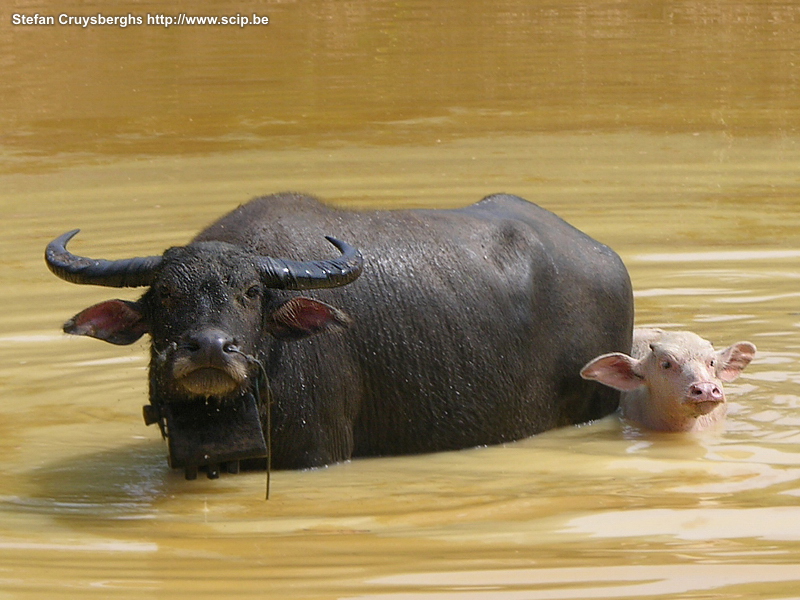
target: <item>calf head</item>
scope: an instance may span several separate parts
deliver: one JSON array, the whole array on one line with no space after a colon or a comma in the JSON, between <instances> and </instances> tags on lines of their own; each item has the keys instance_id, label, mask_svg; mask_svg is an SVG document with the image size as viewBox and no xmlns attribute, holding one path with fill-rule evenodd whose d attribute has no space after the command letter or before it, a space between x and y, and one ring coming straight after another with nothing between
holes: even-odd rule
<instances>
[{"instance_id":1,"label":"calf head","mask_svg":"<svg viewBox=\"0 0 800 600\"><path fill-rule=\"evenodd\" d=\"M657 329L639 329L634 332L632 356L621 353L605 354L589 362L581 371L582 378L595 380L624 392L621 402L622 414L652 429L671 430L684 430L697 429L697 420L719 409L726 401L722 383L734 381L755 356L756 347L748 342L738 342L720 351L715 351L711 343L691 332L670 332Z\"/></svg>"},{"instance_id":2,"label":"calf head","mask_svg":"<svg viewBox=\"0 0 800 600\"><path fill-rule=\"evenodd\" d=\"M61 235L46 248L46 263L56 275L70 282L117 287L150 286L139 301L109 300L83 310L64 324L65 333L94 337L115 344L131 344L147 333L151 334L150 391L151 407L146 407L145 418L148 424L158 422L170 442L170 464L188 469L251 457L265 443L254 438L245 450L231 450L225 446L241 444L242 431L250 431L253 436L261 435L261 425L252 422L267 410L259 396L257 383L264 370L257 357L265 334L290 340L348 324L349 318L337 308L299 295L279 304L271 289L298 290L338 286L353 282L361 273L362 259L357 249L332 238L328 238L343 254L335 259L302 262L261 256L243 247L221 242L198 242L169 249L161 256L108 261L77 257L66 250L66 244L78 230Z\"/></svg>"}]
</instances>

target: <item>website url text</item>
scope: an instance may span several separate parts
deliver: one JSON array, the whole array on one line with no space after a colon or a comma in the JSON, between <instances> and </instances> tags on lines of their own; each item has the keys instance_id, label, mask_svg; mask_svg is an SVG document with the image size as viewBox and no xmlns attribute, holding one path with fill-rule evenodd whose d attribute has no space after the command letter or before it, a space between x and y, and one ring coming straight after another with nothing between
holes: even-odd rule
<instances>
[{"instance_id":1,"label":"website url text","mask_svg":"<svg viewBox=\"0 0 800 600\"><path fill-rule=\"evenodd\" d=\"M255 14L245 15L240 14L220 16L210 16L190 15L183 13L174 15L158 14L135 15L131 14L110 16L99 13L95 15L71 15L64 13L57 15L53 15L14 13L11 17L11 24L17 26L72 26L85 28L99 26L116 26L122 28L130 26L160 26L166 28L178 26L236 26L242 28L249 26L261 26L269 24L269 17Z\"/></svg>"}]
</instances>

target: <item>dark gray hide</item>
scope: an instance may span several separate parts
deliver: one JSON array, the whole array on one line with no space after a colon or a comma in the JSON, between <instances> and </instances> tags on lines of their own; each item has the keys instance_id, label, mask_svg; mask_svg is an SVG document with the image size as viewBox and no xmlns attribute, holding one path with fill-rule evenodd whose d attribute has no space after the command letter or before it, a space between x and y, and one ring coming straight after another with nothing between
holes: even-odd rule
<instances>
[{"instance_id":1,"label":"dark gray hide","mask_svg":"<svg viewBox=\"0 0 800 600\"><path fill-rule=\"evenodd\" d=\"M256 199L236 209L209 227L185 248L168 251L163 262L180 271L203 268L203 260L194 250L199 242L225 242L264 256L325 257L329 251L325 234L356 244L365 258L362 276L345 287L318 289L303 295L326 304L332 313L296 330L295 313L281 307L299 295L290 291L262 289L258 321L245 326L255 332L251 343L230 334L242 325L230 322L232 297L220 302L208 280L200 288L161 298L160 281L167 269L162 265L149 290L138 304L153 338L151 402L190 412L208 410L209 401L175 392L173 376L163 369L171 342L185 336L187 330L235 342L265 366L273 401L271 414L272 465L277 469L315 467L355 457L433 452L511 441L563 425L585 422L615 411L620 393L579 376L582 366L599 354L630 351L633 311L629 276L618 255L546 210L515 196L495 195L460 210L355 211L333 209L307 196L285 193ZM267 423L263 390L259 398L252 395L252 382L257 374L250 369L236 393L251 394L264 426ZM333 324L341 331L311 336ZM181 259L165 261L169 252L181 253ZM219 456L197 464L218 464ZM163 418L163 411L150 416L154 421ZM236 430L224 434L235 440Z\"/></svg>"}]
</instances>

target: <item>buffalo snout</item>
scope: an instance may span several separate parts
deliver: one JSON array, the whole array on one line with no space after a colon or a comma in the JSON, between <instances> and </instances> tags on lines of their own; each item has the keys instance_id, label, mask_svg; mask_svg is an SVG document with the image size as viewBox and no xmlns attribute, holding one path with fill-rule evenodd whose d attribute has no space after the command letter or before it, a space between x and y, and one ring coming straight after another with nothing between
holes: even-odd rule
<instances>
[{"instance_id":1,"label":"buffalo snout","mask_svg":"<svg viewBox=\"0 0 800 600\"><path fill-rule=\"evenodd\" d=\"M238 393L248 379L248 359L240 349L235 338L227 332L219 329L210 328L187 334L183 342L178 344L175 353L172 369L174 383L177 388L191 396L224 398Z\"/></svg>"},{"instance_id":2,"label":"buffalo snout","mask_svg":"<svg viewBox=\"0 0 800 600\"><path fill-rule=\"evenodd\" d=\"M228 358L228 354L239 352L234 337L225 332L217 329L207 329L200 332L189 335L187 341L186 348L191 354L193 359L198 365L217 366L224 366Z\"/></svg>"}]
</instances>

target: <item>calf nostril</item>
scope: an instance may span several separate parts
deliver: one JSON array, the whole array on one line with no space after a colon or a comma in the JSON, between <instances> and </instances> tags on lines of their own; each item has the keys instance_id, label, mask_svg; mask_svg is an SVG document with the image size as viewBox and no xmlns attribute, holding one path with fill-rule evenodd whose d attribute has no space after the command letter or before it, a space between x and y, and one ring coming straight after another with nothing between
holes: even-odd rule
<instances>
[{"instance_id":1,"label":"calf nostril","mask_svg":"<svg viewBox=\"0 0 800 600\"><path fill-rule=\"evenodd\" d=\"M696 383L690 386L689 393L690 396L699 400L721 401L724 397L723 393L720 387L710 382L706 382L704 383Z\"/></svg>"}]
</instances>

